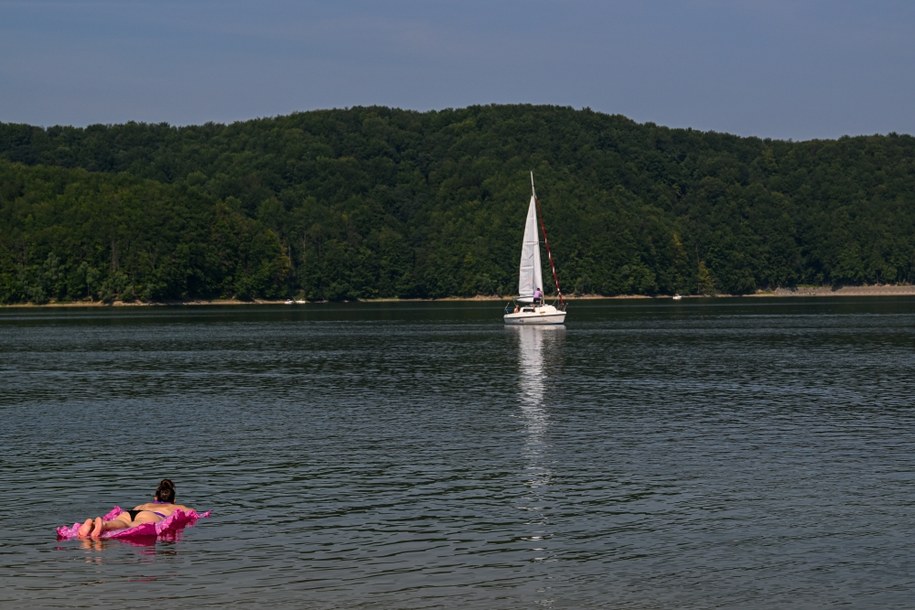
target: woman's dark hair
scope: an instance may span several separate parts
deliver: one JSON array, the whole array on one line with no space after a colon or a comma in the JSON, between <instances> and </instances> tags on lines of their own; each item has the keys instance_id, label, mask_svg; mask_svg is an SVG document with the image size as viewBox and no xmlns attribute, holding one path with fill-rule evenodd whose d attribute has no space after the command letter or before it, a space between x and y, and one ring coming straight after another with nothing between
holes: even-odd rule
<instances>
[{"instance_id":1,"label":"woman's dark hair","mask_svg":"<svg viewBox=\"0 0 915 610\"><path fill-rule=\"evenodd\" d=\"M164 479L160 482L155 494L156 500L167 503L174 503L176 495L174 483L169 479Z\"/></svg>"}]
</instances>

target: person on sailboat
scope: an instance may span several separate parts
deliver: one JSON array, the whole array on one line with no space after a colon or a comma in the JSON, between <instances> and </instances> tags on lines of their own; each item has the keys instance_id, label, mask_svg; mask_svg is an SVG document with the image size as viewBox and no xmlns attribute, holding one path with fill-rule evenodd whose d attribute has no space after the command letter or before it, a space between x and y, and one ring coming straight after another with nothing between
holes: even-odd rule
<instances>
[{"instance_id":1,"label":"person on sailboat","mask_svg":"<svg viewBox=\"0 0 915 610\"><path fill-rule=\"evenodd\" d=\"M543 305L543 293L540 287L535 289L533 296L533 303L536 305Z\"/></svg>"}]
</instances>

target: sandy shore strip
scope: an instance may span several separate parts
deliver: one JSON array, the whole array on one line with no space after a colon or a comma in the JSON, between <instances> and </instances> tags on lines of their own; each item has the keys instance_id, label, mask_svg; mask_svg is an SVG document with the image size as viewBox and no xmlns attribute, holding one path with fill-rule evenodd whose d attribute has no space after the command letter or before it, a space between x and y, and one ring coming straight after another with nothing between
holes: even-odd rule
<instances>
[{"instance_id":1,"label":"sandy shore strip","mask_svg":"<svg viewBox=\"0 0 915 610\"><path fill-rule=\"evenodd\" d=\"M868 286L851 286L837 287L799 286L792 289L786 289L782 288L771 291L760 291L751 296L790 297L853 297L872 296L876 297L897 296L915 296L915 285L870 285Z\"/></svg>"}]
</instances>

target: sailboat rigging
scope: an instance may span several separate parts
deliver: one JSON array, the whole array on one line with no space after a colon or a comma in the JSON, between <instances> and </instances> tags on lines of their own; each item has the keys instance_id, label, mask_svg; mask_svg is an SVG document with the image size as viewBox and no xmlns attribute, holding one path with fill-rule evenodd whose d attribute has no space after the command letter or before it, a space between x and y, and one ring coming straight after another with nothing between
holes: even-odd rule
<instances>
[{"instance_id":1,"label":"sailboat rigging","mask_svg":"<svg viewBox=\"0 0 915 610\"><path fill-rule=\"evenodd\" d=\"M514 298L514 303L507 306L503 317L505 324L563 324L566 316L566 306L561 290L554 260L550 248L540 203L535 191L533 174L531 171L531 183L532 193L528 209L523 238L519 268L518 295ZM544 303L542 269L540 247L540 232L549 262L557 295L557 301L552 304Z\"/></svg>"}]
</instances>

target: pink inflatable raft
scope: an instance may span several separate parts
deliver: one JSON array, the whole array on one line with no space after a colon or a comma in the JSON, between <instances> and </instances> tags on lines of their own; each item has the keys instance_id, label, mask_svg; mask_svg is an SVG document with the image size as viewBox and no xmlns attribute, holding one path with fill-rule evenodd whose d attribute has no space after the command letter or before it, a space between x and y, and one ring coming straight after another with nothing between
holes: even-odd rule
<instances>
[{"instance_id":1,"label":"pink inflatable raft","mask_svg":"<svg viewBox=\"0 0 915 610\"><path fill-rule=\"evenodd\" d=\"M101 535L100 539L121 539L126 540L147 539L174 540L185 526L192 525L200 518L209 517L210 511L199 513L194 510L187 511L177 510L161 521L153 523L145 523L130 528L106 531ZM57 540L63 540L74 539L78 537L78 529L83 524L78 522L70 526L63 525L57 528ZM115 506L111 511L101 518L107 522L125 511L120 506Z\"/></svg>"}]
</instances>

